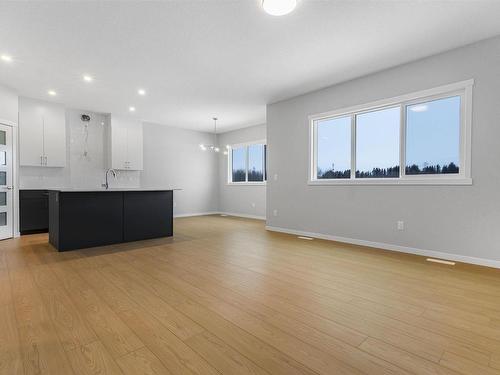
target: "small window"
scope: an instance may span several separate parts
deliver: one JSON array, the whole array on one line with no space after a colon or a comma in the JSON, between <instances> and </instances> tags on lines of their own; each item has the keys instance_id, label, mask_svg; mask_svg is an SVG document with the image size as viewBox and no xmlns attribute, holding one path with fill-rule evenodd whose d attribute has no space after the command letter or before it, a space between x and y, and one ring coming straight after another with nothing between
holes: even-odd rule
<instances>
[{"instance_id":1,"label":"small window","mask_svg":"<svg viewBox=\"0 0 500 375\"><path fill-rule=\"evenodd\" d=\"M327 119L317 121L317 169L316 173L318 179L346 179L350 178L351 172L351 117L342 117L340 118Z\"/></svg>"},{"instance_id":2,"label":"small window","mask_svg":"<svg viewBox=\"0 0 500 375\"><path fill-rule=\"evenodd\" d=\"M252 184L265 182L267 177L266 165L267 148L264 143L254 143L250 144L240 145L229 147L229 155L228 160L229 166L228 170L232 172L229 175L228 183L248 183Z\"/></svg>"},{"instance_id":3,"label":"small window","mask_svg":"<svg viewBox=\"0 0 500 375\"><path fill-rule=\"evenodd\" d=\"M410 175L435 174L458 174L460 169L460 119L461 99L460 95L406 106L406 159L405 174Z\"/></svg>"},{"instance_id":4,"label":"small window","mask_svg":"<svg viewBox=\"0 0 500 375\"><path fill-rule=\"evenodd\" d=\"M397 107L384 109L360 114L356 115L356 178L399 178L399 145L400 139L399 135L400 121L400 106Z\"/></svg>"}]
</instances>

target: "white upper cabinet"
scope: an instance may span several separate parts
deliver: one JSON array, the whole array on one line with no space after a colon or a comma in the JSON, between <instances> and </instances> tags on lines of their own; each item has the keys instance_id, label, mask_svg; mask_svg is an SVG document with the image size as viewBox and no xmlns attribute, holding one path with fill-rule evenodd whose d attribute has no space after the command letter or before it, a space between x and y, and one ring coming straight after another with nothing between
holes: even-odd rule
<instances>
[{"instance_id":1,"label":"white upper cabinet","mask_svg":"<svg viewBox=\"0 0 500 375\"><path fill-rule=\"evenodd\" d=\"M20 156L20 166L66 167L66 133L65 110L64 106L32 99L24 98L19 98L19 134Z\"/></svg>"},{"instance_id":2,"label":"white upper cabinet","mask_svg":"<svg viewBox=\"0 0 500 375\"><path fill-rule=\"evenodd\" d=\"M115 169L130 170L143 170L143 130L142 123L139 121L123 117L111 115L110 132L110 152L111 168Z\"/></svg>"}]
</instances>

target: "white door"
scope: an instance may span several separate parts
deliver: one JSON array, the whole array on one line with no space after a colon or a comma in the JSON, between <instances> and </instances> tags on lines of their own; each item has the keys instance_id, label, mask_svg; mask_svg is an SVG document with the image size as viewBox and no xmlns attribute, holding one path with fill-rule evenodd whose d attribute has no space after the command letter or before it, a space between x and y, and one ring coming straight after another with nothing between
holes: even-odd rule
<instances>
[{"instance_id":1,"label":"white door","mask_svg":"<svg viewBox=\"0 0 500 375\"><path fill-rule=\"evenodd\" d=\"M12 132L12 128L8 126L0 124L0 239L3 239L13 237L13 161L12 157L13 151Z\"/></svg>"}]
</instances>

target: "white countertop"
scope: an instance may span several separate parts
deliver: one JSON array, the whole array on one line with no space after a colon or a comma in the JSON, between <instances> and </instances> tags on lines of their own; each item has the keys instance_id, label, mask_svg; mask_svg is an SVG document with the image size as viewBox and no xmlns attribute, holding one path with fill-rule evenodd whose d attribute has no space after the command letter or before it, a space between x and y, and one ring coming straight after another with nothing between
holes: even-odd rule
<instances>
[{"instance_id":1,"label":"white countertop","mask_svg":"<svg viewBox=\"0 0 500 375\"><path fill-rule=\"evenodd\" d=\"M157 191L182 190L181 188L163 187L143 187L139 188L110 188L106 190L105 188L20 188L20 190L49 190L63 192L113 192L136 191Z\"/></svg>"}]
</instances>

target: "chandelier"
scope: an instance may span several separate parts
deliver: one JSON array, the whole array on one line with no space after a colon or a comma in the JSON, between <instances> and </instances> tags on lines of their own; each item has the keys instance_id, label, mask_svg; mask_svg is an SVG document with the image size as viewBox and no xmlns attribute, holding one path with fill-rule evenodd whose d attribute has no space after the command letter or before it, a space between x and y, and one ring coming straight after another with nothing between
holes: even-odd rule
<instances>
[{"instance_id":1,"label":"chandelier","mask_svg":"<svg viewBox=\"0 0 500 375\"><path fill-rule=\"evenodd\" d=\"M213 118L212 118L214 122L214 140L213 144L201 144L199 145L202 151L210 151L218 153L220 150L220 148L216 145L217 143L217 120L219 120L215 117Z\"/></svg>"}]
</instances>

